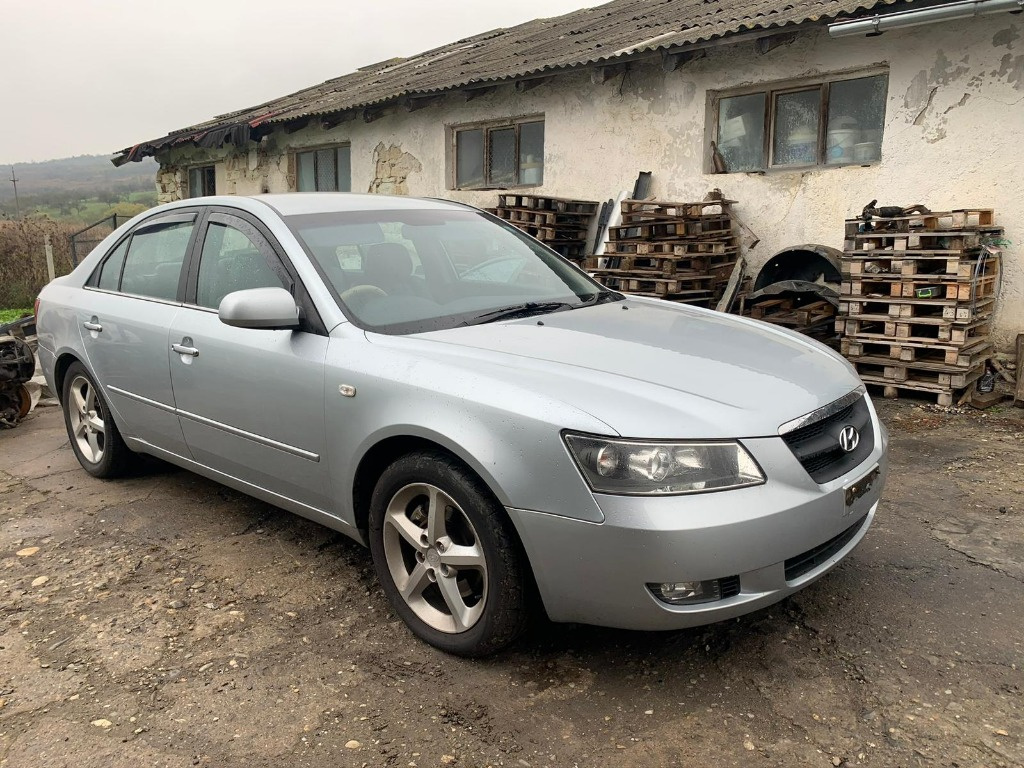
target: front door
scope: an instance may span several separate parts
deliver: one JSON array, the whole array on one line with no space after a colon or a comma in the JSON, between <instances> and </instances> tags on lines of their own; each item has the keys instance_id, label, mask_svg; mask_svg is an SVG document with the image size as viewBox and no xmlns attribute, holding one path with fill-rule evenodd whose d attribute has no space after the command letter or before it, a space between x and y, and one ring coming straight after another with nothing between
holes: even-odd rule
<instances>
[{"instance_id":1,"label":"front door","mask_svg":"<svg viewBox=\"0 0 1024 768\"><path fill-rule=\"evenodd\" d=\"M329 338L312 330L271 330L236 328L221 323L216 312L222 298L232 291L261 287L284 287L296 294L300 287L266 236L250 220L219 212L211 213L202 236L198 265L192 268L186 302L169 327L171 379L181 427L192 455L198 463L320 511L330 509L324 417L324 362Z\"/></svg>"}]
</instances>

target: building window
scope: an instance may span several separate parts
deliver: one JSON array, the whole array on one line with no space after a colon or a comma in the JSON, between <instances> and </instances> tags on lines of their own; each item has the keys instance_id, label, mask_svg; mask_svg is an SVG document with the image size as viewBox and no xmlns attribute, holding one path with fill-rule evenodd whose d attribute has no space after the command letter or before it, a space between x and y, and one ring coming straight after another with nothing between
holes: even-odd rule
<instances>
[{"instance_id":1,"label":"building window","mask_svg":"<svg viewBox=\"0 0 1024 768\"><path fill-rule=\"evenodd\" d=\"M544 159L544 120L534 117L520 120L456 127L452 129L452 159L451 186L455 189L478 189L541 185L543 181Z\"/></svg>"},{"instance_id":2,"label":"building window","mask_svg":"<svg viewBox=\"0 0 1024 768\"><path fill-rule=\"evenodd\" d=\"M215 187L215 167L212 165L189 168L189 172L188 189L189 197L211 196L216 194Z\"/></svg>"},{"instance_id":3,"label":"building window","mask_svg":"<svg viewBox=\"0 0 1024 768\"><path fill-rule=\"evenodd\" d=\"M301 192L306 191L336 191L347 192L351 191L351 161L350 146L346 144L296 153L297 181L297 190Z\"/></svg>"},{"instance_id":4,"label":"building window","mask_svg":"<svg viewBox=\"0 0 1024 768\"><path fill-rule=\"evenodd\" d=\"M712 103L715 107L714 139L727 172L763 171L770 168L787 168L874 163L880 159L888 81L888 74L871 74L815 82L789 83L772 88L714 95Z\"/></svg>"}]
</instances>

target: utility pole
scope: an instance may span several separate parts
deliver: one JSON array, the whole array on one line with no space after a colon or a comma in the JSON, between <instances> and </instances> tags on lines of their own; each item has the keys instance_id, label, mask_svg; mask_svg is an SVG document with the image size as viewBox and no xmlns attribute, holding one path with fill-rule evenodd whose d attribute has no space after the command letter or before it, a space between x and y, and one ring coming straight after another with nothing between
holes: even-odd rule
<instances>
[{"instance_id":1,"label":"utility pole","mask_svg":"<svg viewBox=\"0 0 1024 768\"><path fill-rule=\"evenodd\" d=\"M16 208L16 218L20 218L20 206L18 197L17 186L17 179L15 175L15 170L13 164L11 167L11 181L14 187L14 192Z\"/></svg>"}]
</instances>

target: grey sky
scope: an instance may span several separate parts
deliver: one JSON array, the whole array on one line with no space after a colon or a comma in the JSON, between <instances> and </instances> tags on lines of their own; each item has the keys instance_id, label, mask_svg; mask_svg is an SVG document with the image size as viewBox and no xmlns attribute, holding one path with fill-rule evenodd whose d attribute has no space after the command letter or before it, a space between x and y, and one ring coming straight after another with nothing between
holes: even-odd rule
<instances>
[{"instance_id":1,"label":"grey sky","mask_svg":"<svg viewBox=\"0 0 1024 768\"><path fill-rule=\"evenodd\" d=\"M150 0L0 0L0 165L82 154L109 153L229 111L257 104L389 58L410 55L476 33L599 4L604 0L516 0L515 4L471 0L207 0L184 3Z\"/></svg>"}]
</instances>

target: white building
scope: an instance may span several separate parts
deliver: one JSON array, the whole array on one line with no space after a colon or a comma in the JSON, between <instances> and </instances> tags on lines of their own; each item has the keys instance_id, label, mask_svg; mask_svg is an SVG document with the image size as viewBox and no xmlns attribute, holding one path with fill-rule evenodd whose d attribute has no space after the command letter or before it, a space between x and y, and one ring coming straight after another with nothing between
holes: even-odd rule
<instances>
[{"instance_id":1,"label":"white building","mask_svg":"<svg viewBox=\"0 0 1024 768\"><path fill-rule=\"evenodd\" d=\"M842 247L845 220L874 198L882 205L924 204L933 209L994 208L1008 240L996 339L1002 346L1024 328L1024 195L1019 191L1024 174L1024 20L1018 0L942 2L871 0L615 0L606 5L479 35L411 58L387 61L286 97L123 150L115 164L154 155L161 165L157 183L162 201L209 193L234 194L326 189L448 197L484 207L495 206L498 188L602 201L632 187L638 171L653 171L652 195L669 200L700 200L713 187L739 202L737 212L761 240L746 256L755 270L777 252L801 244ZM867 27L836 37L842 19L867 19ZM726 173L716 173L711 142L717 142Z\"/></svg>"}]
</instances>

